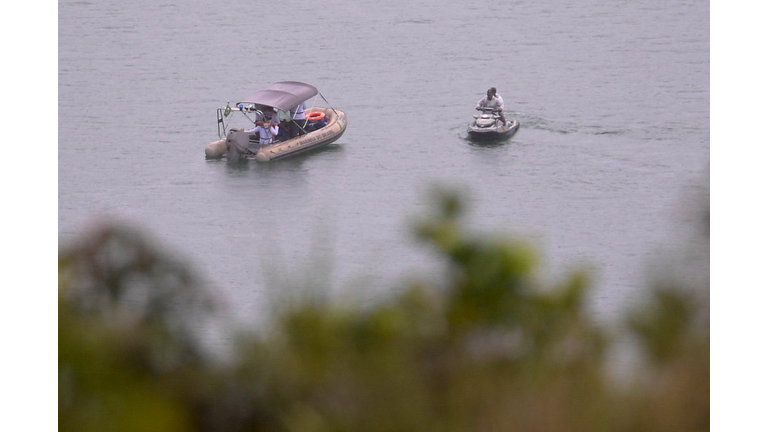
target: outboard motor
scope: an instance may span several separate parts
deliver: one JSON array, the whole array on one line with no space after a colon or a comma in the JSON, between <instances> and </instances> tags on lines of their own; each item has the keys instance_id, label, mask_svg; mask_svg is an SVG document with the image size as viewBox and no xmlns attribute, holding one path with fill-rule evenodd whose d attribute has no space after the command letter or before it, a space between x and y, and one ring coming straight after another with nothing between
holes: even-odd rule
<instances>
[{"instance_id":1,"label":"outboard motor","mask_svg":"<svg viewBox=\"0 0 768 432\"><path fill-rule=\"evenodd\" d=\"M237 130L231 130L226 139L227 156L228 160L237 160L241 158L241 156L247 152L249 144L249 139L248 134L243 131Z\"/></svg>"}]
</instances>

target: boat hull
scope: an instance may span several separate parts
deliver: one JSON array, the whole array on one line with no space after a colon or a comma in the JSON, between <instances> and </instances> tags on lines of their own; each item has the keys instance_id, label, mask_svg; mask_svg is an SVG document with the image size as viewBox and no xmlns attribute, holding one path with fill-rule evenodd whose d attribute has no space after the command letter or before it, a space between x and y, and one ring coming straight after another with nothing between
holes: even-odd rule
<instances>
[{"instance_id":1,"label":"boat hull","mask_svg":"<svg viewBox=\"0 0 768 432\"><path fill-rule=\"evenodd\" d=\"M206 158L220 158L231 157L237 153L231 152L233 145L249 148L251 152L236 156L247 159L254 159L260 162L266 162L287 157L306 151L324 146L336 141L343 135L347 126L347 116L343 111L322 107L314 107L305 111L310 112L318 111L323 112L328 120L324 127L285 141L278 142L268 146L251 150L247 138L242 131L230 131L227 138L212 142L205 149Z\"/></svg>"},{"instance_id":2,"label":"boat hull","mask_svg":"<svg viewBox=\"0 0 768 432\"><path fill-rule=\"evenodd\" d=\"M468 125L467 130L469 137L478 140L496 140L510 137L519 129L520 123L516 120L507 121L507 124L502 126L486 127L479 127L472 124Z\"/></svg>"}]
</instances>

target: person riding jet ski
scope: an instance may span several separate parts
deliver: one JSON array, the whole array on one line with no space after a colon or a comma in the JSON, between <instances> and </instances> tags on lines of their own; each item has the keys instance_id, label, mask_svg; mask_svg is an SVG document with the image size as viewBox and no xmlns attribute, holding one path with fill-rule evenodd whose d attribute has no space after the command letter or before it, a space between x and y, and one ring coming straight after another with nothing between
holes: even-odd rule
<instances>
[{"instance_id":1,"label":"person riding jet ski","mask_svg":"<svg viewBox=\"0 0 768 432\"><path fill-rule=\"evenodd\" d=\"M487 90L487 96L481 99L477 104L476 109L481 110L484 108L489 108L493 109L498 112L499 116L505 126L507 123L503 113L504 102L501 96L497 92L495 87L491 87L491 88Z\"/></svg>"}]
</instances>

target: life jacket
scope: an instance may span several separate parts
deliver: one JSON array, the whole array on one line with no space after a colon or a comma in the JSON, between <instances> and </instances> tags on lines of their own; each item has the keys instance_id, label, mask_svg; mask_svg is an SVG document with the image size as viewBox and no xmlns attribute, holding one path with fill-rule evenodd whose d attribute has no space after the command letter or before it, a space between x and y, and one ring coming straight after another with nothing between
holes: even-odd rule
<instances>
[{"instance_id":1,"label":"life jacket","mask_svg":"<svg viewBox=\"0 0 768 432\"><path fill-rule=\"evenodd\" d=\"M261 124L257 129L260 139L260 144L271 144L273 141L273 134L269 125L265 126Z\"/></svg>"}]
</instances>

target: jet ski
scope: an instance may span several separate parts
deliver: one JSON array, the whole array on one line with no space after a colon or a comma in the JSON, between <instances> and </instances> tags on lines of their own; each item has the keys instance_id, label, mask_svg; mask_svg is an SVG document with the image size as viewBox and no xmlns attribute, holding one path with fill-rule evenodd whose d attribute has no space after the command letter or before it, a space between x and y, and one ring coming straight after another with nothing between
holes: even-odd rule
<instances>
[{"instance_id":1,"label":"jet ski","mask_svg":"<svg viewBox=\"0 0 768 432\"><path fill-rule=\"evenodd\" d=\"M519 121L515 120L507 120L506 124L503 123L500 116L495 108L478 108L483 114L474 115L474 119L467 127L467 131L470 138L479 139L498 139L507 138L511 136L516 132L520 125Z\"/></svg>"}]
</instances>

